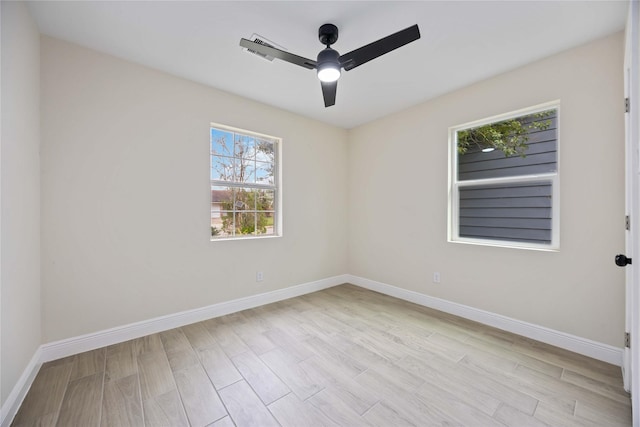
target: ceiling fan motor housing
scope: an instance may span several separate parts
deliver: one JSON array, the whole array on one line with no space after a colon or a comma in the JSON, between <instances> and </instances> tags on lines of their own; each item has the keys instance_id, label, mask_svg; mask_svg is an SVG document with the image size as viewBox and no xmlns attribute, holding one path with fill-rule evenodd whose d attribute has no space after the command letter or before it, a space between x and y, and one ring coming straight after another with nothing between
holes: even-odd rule
<instances>
[{"instance_id":1,"label":"ceiling fan motor housing","mask_svg":"<svg viewBox=\"0 0 640 427\"><path fill-rule=\"evenodd\" d=\"M335 50L331 48L326 48L318 54L317 59L318 68L321 68L323 64L329 63L333 65L337 65L339 67L340 62L339 61L339 53Z\"/></svg>"},{"instance_id":2,"label":"ceiling fan motor housing","mask_svg":"<svg viewBox=\"0 0 640 427\"><path fill-rule=\"evenodd\" d=\"M338 37L338 29L335 25L331 24L325 24L319 27L318 36L320 41L323 45L328 46L333 44L337 41Z\"/></svg>"}]
</instances>

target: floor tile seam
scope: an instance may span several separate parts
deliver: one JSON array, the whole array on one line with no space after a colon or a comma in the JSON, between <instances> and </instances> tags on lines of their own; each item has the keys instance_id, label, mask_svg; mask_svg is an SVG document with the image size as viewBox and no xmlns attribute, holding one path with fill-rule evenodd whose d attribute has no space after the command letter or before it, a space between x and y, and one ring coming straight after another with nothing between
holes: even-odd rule
<instances>
[{"instance_id":1,"label":"floor tile seam","mask_svg":"<svg viewBox=\"0 0 640 427\"><path fill-rule=\"evenodd\" d=\"M65 388L64 393L63 393L58 406L58 410L56 411L56 415L55 424L53 424L57 426L60 418L60 414L62 410L62 406L64 402L66 396L69 389L69 385L71 382L71 375L73 371L73 366L72 366L67 376ZM76 356L73 362L75 364L77 360Z\"/></svg>"},{"instance_id":2,"label":"floor tile seam","mask_svg":"<svg viewBox=\"0 0 640 427\"><path fill-rule=\"evenodd\" d=\"M494 353L488 349L478 348L479 351L498 357L502 357L507 360L515 362L518 366L522 366L530 369L535 370L541 373L545 374L547 373L538 369L533 365L537 362L555 367L560 369L562 375L562 370L566 369L559 365L542 360L532 356L528 355L506 348L509 352L508 356L503 357L497 349ZM534 363L530 363L526 361L521 360L521 358L528 359L533 359ZM511 353L516 353L516 355L512 355ZM561 377L553 377L559 379Z\"/></svg>"},{"instance_id":3,"label":"floor tile seam","mask_svg":"<svg viewBox=\"0 0 640 427\"><path fill-rule=\"evenodd\" d=\"M237 368L230 357L225 354L224 355L234 367L240 376L240 379L237 380L218 388L211 377L207 368L204 364L202 359L200 356L199 350L196 355L199 363L213 387L216 392L218 392L223 389L237 383L238 381L246 380L242 374ZM208 347L210 348L200 350L203 351L214 347Z\"/></svg>"},{"instance_id":4,"label":"floor tile seam","mask_svg":"<svg viewBox=\"0 0 640 427\"><path fill-rule=\"evenodd\" d=\"M102 426L102 420L104 409L104 398L105 388L106 368L107 356L106 347L104 347L103 354L104 352L103 368L102 372L101 391L99 402L99 407L98 426Z\"/></svg>"},{"instance_id":5,"label":"floor tile seam","mask_svg":"<svg viewBox=\"0 0 640 427\"><path fill-rule=\"evenodd\" d=\"M275 373L258 355L250 349L240 354L252 352L254 355L262 364L267 369L284 385L289 389L289 392L282 396L276 399L277 400L285 396L293 391L289 385L284 382L282 378ZM268 404L264 402L262 398L257 391L253 386L249 380L245 376L239 368L235 361L230 357L231 364L232 363L242 378L256 395L262 403L267 406L274 402ZM234 384L240 381L241 380L234 382Z\"/></svg>"},{"instance_id":6,"label":"floor tile seam","mask_svg":"<svg viewBox=\"0 0 640 427\"><path fill-rule=\"evenodd\" d=\"M134 358L136 365L136 373L137 387L136 389L139 402L140 406L140 410L142 418L142 426L146 426L146 419L147 417L146 412L144 407L144 403L142 397L142 389L140 377L139 372L137 366L137 357Z\"/></svg>"},{"instance_id":7,"label":"floor tile seam","mask_svg":"<svg viewBox=\"0 0 640 427\"><path fill-rule=\"evenodd\" d=\"M594 378L572 370L571 369L563 368L562 373L560 380L567 384L570 384L574 386L580 387L586 390L595 392L606 397L611 397L607 394L601 393L585 387L577 383L572 381L568 378L563 377L567 371L586 378L585 379L601 384L596 387L598 390L606 390L618 395L621 397L630 397L628 392L624 391L621 384L617 385L611 384L607 382ZM623 391L624 395L616 392Z\"/></svg>"},{"instance_id":8,"label":"floor tile seam","mask_svg":"<svg viewBox=\"0 0 640 427\"><path fill-rule=\"evenodd\" d=\"M180 331L182 332L194 353L198 356L199 352L202 350L208 349L212 347L213 347L213 345L202 347L196 346L194 342L193 343L189 337L189 335L184 332L184 327L179 327ZM215 340L211 335L205 326L205 331L209 334L211 338L215 341ZM203 323L201 322L196 322L196 323L188 325L186 326L189 326L194 325L198 323Z\"/></svg>"},{"instance_id":9,"label":"floor tile seam","mask_svg":"<svg viewBox=\"0 0 640 427\"><path fill-rule=\"evenodd\" d=\"M363 419L365 419L365 416L370 412L377 406L378 406L382 403L383 399L379 399L378 401L369 408L361 415L358 415Z\"/></svg>"},{"instance_id":10,"label":"floor tile seam","mask_svg":"<svg viewBox=\"0 0 640 427\"><path fill-rule=\"evenodd\" d=\"M109 383L113 383L132 376L135 376L137 385L136 390L136 394L142 418L142 425L145 426L145 413L142 395L140 374L139 376L138 357L134 348L127 350L119 350L114 353L111 353L111 359L116 356L113 354L120 354L129 351L135 368L135 373L127 375L107 378L107 367L110 357L109 348L115 345L111 345L109 346L105 346L105 374L103 382L103 396L101 404L104 408L105 400L104 389ZM132 347L135 344L131 343Z\"/></svg>"},{"instance_id":11,"label":"floor tile seam","mask_svg":"<svg viewBox=\"0 0 640 427\"><path fill-rule=\"evenodd\" d=\"M489 380L496 382L502 386L521 394L538 402L536 406L541 402L546 401L540 399L534 395L528 390L518 386L518 380L523 380L526 384L527 388L535 388L536 385L525 379L518 377L513 373L503 372L503 376L497 376L493 373L488 371L479 371L478 369L471 367L466 367L479 374L488 376ZM575 400L576 399L569 399L575 401Z\"/></svg>"},{"instance_id":12,"label":"floor tile seam","mask_svg":"<svg viewBox=\"0 0 640 427\"><path fill-rule=\"evenodd\" d=\"M195 366L200 366L206 377L209 382L209 384L223 406L226 414L219 418L210 422L209 424L215 423L226 416L232 417L231 416L218 390L212 380L207 370L199 356L199 352L195 348L188 338L183 332L190 346L196 357L198 364L191 365L174 371L170 366L170 368L174 381L176 389L182 405L182 408L190 425L193 425L188 414L181 391L177 384L177 381L175 375L181 371L185 371ZM227 388L230 384L220 389ZM238 380L233 383L234 384L242 380ZM168 360L168 354L167 356L167 362ZM165 352L166 354L166 347Z\"/></svg>"},{"instance_id":13,"label":"floor tile seam","mask_svg":"<svg viewBox=\"0 0 640 427\"><path fill-rule=\"evenodd\" d=\"M419 390L427 384L441 392L440 396L444 396L445 401L451 400L450 397L457 398L456 394L449 390L437 384L427 381L426 381L414 390L413 395L422 403L426 405L433 404L434 407L444 414L448 414L449 409L443 405L440 405L436 403L432 403L428 395ZM473 405L458 399L457 403L487 416L492 418L501 406L506 404L500 400L500 405L494 410L493 414L489 414L477 406Z\"/></svg>"},{"instance_id":14,"label":"floor tile seam","mask_svg":"<svg viewBox=\"0 0 640 427\"><path fill-rule=\"evenodd\" d=\"M338 425L340 425L340 420L333 417L331 413L326 412L319 406L312 401L310 396L306 401L315 408L321 413L325 416L333 421ZM354 410L354 413L359 417L357 418L362 418L362 416L356 412ZM315 396L321 392L317 392L319 393L314 394L314 397ZM368 407L367 411L370 409ZM348 407L348 409L352 409L350 408Z\"/></svg>"},{"instance_id":15,"label":"floor tile seam","mask_svg":"<svg viewBox=\"0 0 640 427\"><path fill-rule=\"evenodd\" d=\"M604 423L604 418L597 419L589 418L581 415L577 413L578 411L579 404L585 404L585 402L580 401L576 400L574 415L575 419L580 420L584 420L588 421L592 423ZM623 425L625 420L623 420L617 416L617 413L610 414L597 414L602 415L607 418L613 418L617 425ZM631 417L631 409L629 409L629 419L628 421L632 422ZM609 423L610 419L606 422Z\"/></svg>"},{"instance_id":16,"label":"floor tile seam","mask_svg":"<svg viewBox=\"0 0 640 427\"><path fill-rule=\"evenodd\" d=\"M282 427L282 424L276 415L273 411L271 407L267 405L265 405L265 408L278 425ZM279 400L284 397L284 396L279 399L277 400Z\"/></svg>"},{"instance_id":17,"label":"floor tile seam","mask_svg":"<svg viewBox=\"0 0 640 427\"><path fill-rule=\"evenodd\" d=\"M142 388L140 376L140 371L138 361L137 352L134 346L131 349L132 353L131 353L133 361L135 365L135 369L137 382L137 393L139 401L140 407L140 411L141 413L143 426L146 426L146 421L147 415L145 411L144 404L142 397ZM133 346L136 344L132 341L131 346Z\"/></svg>"},{"instance_id":18,"label":"floor tile seam","mask_svg":"<svg viewBox=\"0 0 640 427\"><path fill-rule=\"evenodd\" d=\"M307 401L304 399L296 393L294 389L286 382L282 376L281 376L264 361L260 356L256 354L256 355L260 360L273 374L275 376L290 390L290 393L293 393L296 397L302 401ZM325 385L323 384L321 389L313 393L310 397L316 394L324 389ZM304 361L299 361L295 364L298 365ZM250 383L247 381L248 385ZM308 358L304 360L308 360Z\"/></svg>"},{"instance_id":19,"label":"floor tile seam","mask_svg":"<svg viewBox=\"0 0 640 427\"><path fill-rule=\"evenodd\" d=\"M64 391L61 398L57 408L55 411L43 414L36 418L27 418L26 421L30 422L36 420L45 416L49 414L55 414L54 426L55 424L56 426L59 416L67 389L70 382L71 373L73 368L70 368L69 372L65 381L65 386ZM59 365L53 365L44 369L50 369ZM41 373L39 371L38 375ZM18 410L17 414L20 412Z\"/></svg>"},{"instance_id":20,"label":"floor tile seam","mask_svg":"<svg viewBox=\"0 0 640 427\"><path fill-rule=\"evenodd\" d=\"M575 372L580 373L576 369L589 371L593 371L595 369L589 369L586 365L590 364L594 365L593 368L599 367L607 363L586 356L575 353L568 355L558 355L558 354L524 345L520 344L513 350L519 353L559 367L572 370ZM538 343L553 349L558 347L540 342ZM570 359L571 356L581 359L579 361ZM567 350L561 349L562 350L571 353Z\"/></svg>"},{"instance_id":21,"label":"floor tile seam","mask_svg":"<svg viewBox=\"0 0 640 427\"><path fill-rule=\"evenodd\" d=\"M225 356L230 360L238 355L242 354L248 351L253 351L242 341L240 337L236 335L236 338L241 341L244 346L248 348L247 349L240 352L234 353L227 351L223 345L220 345L220 347Z\"/></svg>"},{"instance_id":22,"label":"floor tile seam","mask_svg":"<svg viewBox=\"0 0 640 427\"><path fill-rule=\"evenodd\" d=\"M180 406L183 412L185 418L190 427L193 425L190 419L190 416L186 409L186 408L182 394L177 384L174 371L170 369L174 383L175 389L176 394L177 394L180 404ZM167 362L168 364L168 359Z\"/></svg>"},{"instance_id":23,"label":"floor tile seam","mask_svg":"<svg viewBox=\"0 0 640 427\"><path fill-rule=\"evenodd\" d=\"M533 417L535 417L536 413L537 412L539 407L542 402L541 400L529 395L525 393L524 394L532 398L536 401L535 406L531 414L527 414ZM526 412L522 412L524 413L526 414Z\"/></svg>"},{"instance_id":24,"label":"floor tile seam","mask_svg":"<svg viewBox=\"0 0 640 427\"><path fill-rule=\"evenodd\" d=\"M319 393L327 389L327 388L326 384L323 384L319 390L317 390L310 395L303 399L300 395L299 397L292 389L292 392L301 401L306 403L309 399L315 396Z\"/></svg>"},{"instance_id":25,"label":"floor tile seam","mask_svg":"<svg viewBox=\"0 0 640 427\"><path fill-rule=\"evenodd\" d=\"M310 399L322 391L332 392L332 387L336 389L335 384L339 384L339 381L335 380L332 380L328 385L324 387L324 389L317 392L313 395L307 398L305 401ZM367 412L371 407L375 405L375 403L379 402L381 399L376 395L375 397L377 401L364 411ZM365 390L366 390L364 387L355 381L355 377L351 378L348 379L353 382L357 385L361 387ZM354 411L358 416L362 416L364 414L359 414L358 412L354 410ZM358 374L359 376L362 372Z\"/></svg>"},{"instance_id":26,"label":"floor tile seam","mask_svg":"<svg viewBox=\"0 0 640 427\"><path fill-rule=\"evenodd\" d=\"M559 381L563 386L571 388L576 388L577 392L572 392L562 391L557 393L561 396L573 400L579 400L576 395L588 396L597 400L600 399L605 399L608 401L625 405L630 407L630 401L622 401L602 392L587 388L581 385L560 378L556 378L531 368L525 366L525 368L534 370L536 373L548 376L552 380ZM515 377L521 379L525 379L525 377L515 374Z\"/></svg>"},{"instance_id":27,"label":"floor tile seam","mask_svg":"<svg viewBox=\"0 0 640 427\"><path fill-rule=\"evenodd\" d=\"M304 362L315 357L320 358L320 359L329 363L333 362L334 364L339 366L343 364L349 360L342 360L341 356L337 356L330 354L325 354L328 352L322 349L322 354L318 351L316 354L312 354L304 359L299 361L298 363ZM335 349L335 352L338 353L346 358L353 360L356 364L358 361L352 358L347 354L340 349ZM324 342L321 338L315 337L319 339ZM310 346L312 350L316 349Z\"/></svg>"},{"instance_id":28,"label":"floor tile seam","mask_svg":"<svg viewBox=\"0 0 640 427\"><path fill-rule=\"evenodd\" d=\"M497 412L501 406L505 405L510 406L499 398L491 395L487 392L477 388L472 384L467 384L464 388L471 388L474 395L477 393L488 396L500 402L491 413L487 412L481 407L472 403L468 403L461 400L460 402L492 418ZM421 394L423 388L427 385L437 388L452 396L457 397L457 394L455 390L449 387L445 383L436 381L428 380L422 377L426 381L415 390L416 394L426 399L428 396Z\"/></svg>"},{"instance_id":29,"label":"floor tile seam","mask_svg":"<svg viewBox=\"0 0 640 427\"><path fill-rule=\"evenodd\" d=\"M234 384L244 381L247 385L253 392L267 410L274 420L280 425L281 424L274 414L271 411L268 405L264 405L264 403L260 397L255 391L247 380L242 375L242 379L235 382L234 383L224 387L219 391L221 391L228 387ZM227 406L223 398L219 394L219 397L225 410L227 414L230 418L232 420L233 424L237 426L237 424ZM292 393L291 392L287 393L288 394Z\"/></svg>"},{"instance_id":30,"label":"floor tile seam","mask_svg":"<svg viewBox=\"0 0 640 427\"><path fill-rule=\"evenodd\" d=\"M158 334L162 348L162 353L171 373L171 378L173 382L173 389L159 395L155 396L150 396L150 399L154 399L158 397L171 391L175 391L179 399L180 406L187 422L191 425L188 414L185 407L182 395L177 385L174 371L171 368L167 353L164 342ZM144 353L149 353L161 350L155 350L153 351L149 351ZM140 385L142 388L142 381L140 381Z\"/></svg>"},{"instance_id":31,"label":"floor tile seam","mask_svg":"<svg viewBox=\"0 0 640 427\"><path fill-rule=\"evenodd\" d=\"M497 420L497 415L502 407L506 406L506 403L501 401L500 402L500 403L493 412L494 413L490 415L491 417ZM535 407L533 413L535 413L535 410L537 408L538 402L536 404L536 408Z\"/></svg>"},{"instance_id":32,"label":"floor tile seam","mask_svg":"<svg viewBox=\"0 0 640 427\"><path fill-rule=\"evenodd\" d=\"M244 351L243 353L247 351L253 351L254 353L255 354L259 356L251 347L245 339L231 327L230 328L230 333L234 334L236 338L242 342L247 348L249 350ZM232 356L226 352L223 347L223 350L229 359L230 359L236 355Z\"/></svg>"},{"instance_id":33,"label":"floor tile seam","mask_svg":"<svg viewBox=\"0 0 640 427\"><path fill-rule=\"evenodd\" d=\"M260 399L264 406L268 408L272 405L289 395L293 393L295 396L295 394L289 387L289 392L277 398L271 402L267 404L260 397L255 390L256 389L252 389ZM247 385L248 383L250 387L252 387L250 383L247 380ZM297 394L295 398L298 398Z\"/></svg>"}]
</instances>

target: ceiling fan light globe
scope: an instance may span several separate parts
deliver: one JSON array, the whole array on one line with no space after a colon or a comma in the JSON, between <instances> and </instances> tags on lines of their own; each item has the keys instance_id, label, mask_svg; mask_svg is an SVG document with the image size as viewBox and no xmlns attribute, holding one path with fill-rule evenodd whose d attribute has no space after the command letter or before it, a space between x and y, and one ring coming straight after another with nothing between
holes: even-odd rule
<instances>
[{"instance_id":1,"label":"ceiling fan light globe","mask_svg":"<svg viewBox=\"0 0 640 427\"><path fill-rule=\"evenodd\" d=\"M340 76L340 70L339 53L333 49L327 47L318 54L317 61L317 70L318 78L323 82L329 83L337 81Z\"/></svg>"},{"instance_id":2,"label":"ceiling fan light globe","mask_svg":"<svg viewBox=\"0 0 640 427\"><path fill-rule=\"evenodd\" d=\"M341 74L339 68L331 66L326 66L322 68L319 68L317 74L320 81L329 83L330 82L334 82L338 80Z\"/></svg>"}]
</instances>

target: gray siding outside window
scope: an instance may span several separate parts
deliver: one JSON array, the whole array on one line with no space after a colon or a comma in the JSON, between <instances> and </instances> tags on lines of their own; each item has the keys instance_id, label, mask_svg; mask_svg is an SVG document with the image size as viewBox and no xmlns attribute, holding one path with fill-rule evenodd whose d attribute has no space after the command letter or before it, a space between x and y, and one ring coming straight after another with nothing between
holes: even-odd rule
<instances>
[{"instance_id":1,"label":"gray siding outside window","mask_svg":"<svg viewBox=\"0 0 640 427\"><path fill-rule=\"evenodd\" d=\"M464 237L524 242L550 244L552 236L552 188L550 182L538 182L534 183L474 186L460 188L459 235Z\"/></svg>"},{"instance_id":2,"label":"gray siding outside window","mask_svg":"<svg viewBox=\"0 0 640 427\"><path fill-rule=\"evenodd\" d=\"M533 177L530 181L473 184L469 181L474 180L529 176L557 173L557 111L552 109L553 115L544 118L552 122L546 130L530 131L525 157L517 156L506 157L499 149L485 154L479 149L471 150L462 155L458 155L458 182L462 184L467 181L468 185L459 185L458 222L458 237L465 238L519 242L548 245L552 243L553 180Z\"/></svg>"}]
</instances>

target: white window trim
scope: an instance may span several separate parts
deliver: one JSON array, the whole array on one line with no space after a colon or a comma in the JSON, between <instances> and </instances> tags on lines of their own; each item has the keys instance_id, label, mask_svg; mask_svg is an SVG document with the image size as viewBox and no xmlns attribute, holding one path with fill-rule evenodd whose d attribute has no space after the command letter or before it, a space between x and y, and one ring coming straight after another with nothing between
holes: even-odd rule
<instances>
[{"instance_id":1,"label":"white window trim","mask_svg":"<svg viewBox=\"0 0 640 427\"><path fill-rule=\"evenodd\" d=\"M560 101L556 100L542 104L455 126L449 128L449 158L448 197L448 242L475 245L557 252L560 248L560 112ZM510 177L458 181L458 167L457 132L464 129L473 128L521 116L542 112L551 109L555 109L557 113L557 149L556 153L557 169L555 173L531 175L521 175ZM461 237L459 235L459 188L469 186L487 184L530 182L535 181L550 181L552 186L552 232L550 244L541 244Z\"/></svg>"},{"instance_id":2,"label":"white window trim","mask_svg":"<svg viewBox=\"0 0 640 427\"><path fill-rule=\"evenodd\" d=\"M274 234L268 235L238 235L234 236L210 238L210 242L227 241L235 241L278 238L283 236L282 189L282 160L282 146L283 142L282 138L217 123L211 122L209 127L256 137L275 140L274 155L275 166L273 186L254 183L247 185L244 183L224 182L223 186L240 188L245 187L275 189L274 214L274 220L275 230ZM211 180L209 172L209 189L215 180ZM209 140L209 154L211 151L211 140ZM211 169L211 154L209 156L209 165ZM209 200L211 197L209 191Z\"/></svg>"}]
</instances>

